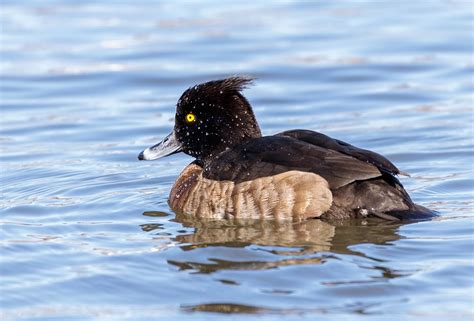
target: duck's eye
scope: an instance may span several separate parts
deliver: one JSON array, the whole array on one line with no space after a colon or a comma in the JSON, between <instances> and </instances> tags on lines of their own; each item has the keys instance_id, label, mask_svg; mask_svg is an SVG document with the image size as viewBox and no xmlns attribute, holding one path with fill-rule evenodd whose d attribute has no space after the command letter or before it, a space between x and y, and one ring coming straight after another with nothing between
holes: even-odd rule
<instances>
[{"instance_id":1,"label":"duck's eye","mask_svg":"<svg viewBox=\"0 0 474 321\"><path fill-rule=\"evenodd\" d=\"M188 113L186 116L186 122L191 123L195 121L196 120L196 116L193 114L192 113Z\"/></svg>"}]
</instances>

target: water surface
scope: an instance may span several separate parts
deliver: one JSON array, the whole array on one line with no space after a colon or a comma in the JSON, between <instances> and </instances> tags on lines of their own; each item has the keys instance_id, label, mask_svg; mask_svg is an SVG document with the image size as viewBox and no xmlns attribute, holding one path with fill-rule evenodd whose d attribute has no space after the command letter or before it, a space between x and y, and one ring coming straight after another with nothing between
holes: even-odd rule
<instances>
[{"instance_id":1,"label":"water surface","mask_svg":"<svg viewBox=\"0 0 474 321\"><path fill-rule=\"evenodd\" d=\"M0 308L3 320L220 320L287 319L328 320L466 320L474 318L473 253L473 35L473 7L470 1L356 2L242 2L225 4L211 1L172 3L147 1L111 2L33 1L3 1L1 11L1 126L0 130L1 214ZM203 223L176 216L167 205L168 192L180 171L192 158L178 154L157 162L137 162L137 153L166 135L172 129L175 104L184 89L196 83L236 74L248 74L259 79L246 93L266 135L292 128L313 129L385 155L412 177L401 180L416 202L440 212L436 220L403 225L379 220L353 220L345 222L324 222L313 220L297 224L269 222Z\"/></svg>"}]
</instances>

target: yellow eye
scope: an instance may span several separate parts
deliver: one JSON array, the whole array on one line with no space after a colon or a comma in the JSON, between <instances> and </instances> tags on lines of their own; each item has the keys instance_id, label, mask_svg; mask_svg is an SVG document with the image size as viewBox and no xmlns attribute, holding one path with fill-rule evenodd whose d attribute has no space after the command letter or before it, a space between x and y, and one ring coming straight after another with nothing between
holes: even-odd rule
<instances>
[{"instance_id":1,"label":"yellow eye","mask_svg":"<svg viewBox=\"0 0 474 321\"><path fill-rule=\"evenodd\" d=\"M194 122L196 119L195 115L191 113L188 113L186 116L186 121L189 123Z\"/></svg>"}]
</instances>

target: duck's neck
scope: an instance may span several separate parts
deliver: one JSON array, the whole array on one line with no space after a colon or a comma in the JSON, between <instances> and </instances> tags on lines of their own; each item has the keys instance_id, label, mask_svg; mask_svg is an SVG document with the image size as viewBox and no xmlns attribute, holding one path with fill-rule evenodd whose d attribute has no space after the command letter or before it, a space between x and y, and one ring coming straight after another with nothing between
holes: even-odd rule
<instances>
[{"instance_id":1,"label":"duck's neck","mask_svg":"<svg viewBox=\"0 0 474 321\"><path fill-rule=\"evenodd\" d=\"M246 126L245 130L240 130L243 129L238 127L234 128L229 128L229 135L226 135L220 139L218 144L213 147L210 152L202 154L197 160L205 166L209 164L219 155L226 151L256 138L262 137L260 129L257 123L253 121L254 127Z\"/></svg>"},{"instance_id":2,"label":"duck's neck","mask_svg":"<svg viewBox=\"0 0 474 321\"><path fill-rule=\"evenodd\" d=\"M205 164L209 164L216 156L227 150L256 138L262 137L262 134L251 106L247 99L239 93L238 93L233 96L235 99L226 107L225 114L219 121L226 126L219 125L214 133L215 136L210 141L211 146L207 146L203 151L198 159Z\"/></svg>"}]
</instances>

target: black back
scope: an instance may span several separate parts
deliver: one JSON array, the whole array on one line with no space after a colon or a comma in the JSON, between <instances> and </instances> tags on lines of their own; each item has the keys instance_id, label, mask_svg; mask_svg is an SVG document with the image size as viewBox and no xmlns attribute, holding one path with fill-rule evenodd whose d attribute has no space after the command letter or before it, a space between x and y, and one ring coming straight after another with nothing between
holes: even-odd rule
<instances>
[{"instance_id":1,"label":"black back","mask_svg":"<svg viewBox=\"0 0 474 321\"><path fill-rule=\"evenodd\" d=\"M395 175L401 174L399 170L396 166L383 156L377 153L356 147L340 140L334 139L324 134L308 130L302 130L299 129L295 130L291 130L276 134L279 136L285 136L294 138L298 140L306 142L313 145L318 146L336 151L346 155L351 156L359 160L373 164L380 170Z\"/></svg>"},{"instance_id":2,"label":"black back","mask_svg":"<svg viewBox=\"0 0 474 321\"><path fill-rule=\"evenodd\" d=\"M293 130L281 134L253 139L221 154L204 169L204 177L219 180L231 180L237 183L261 177L270 176L291 170L296 170L316 173L327 180L331 189L336 189L356 181L381 177L383 173L390 173L388 179L395 178L391 175L398 173L398 169L386 159L378 154L360 149L346 143L341 142L319 133L305 130Z\"/></svg>"}]
</instances>

